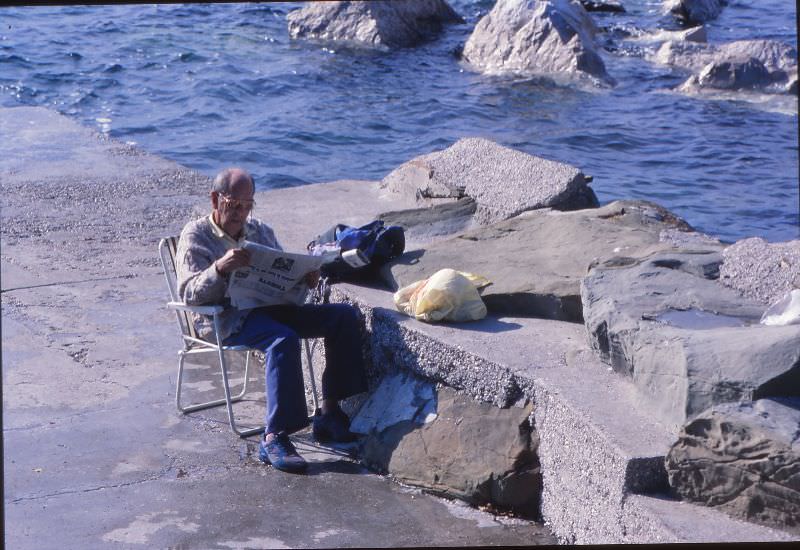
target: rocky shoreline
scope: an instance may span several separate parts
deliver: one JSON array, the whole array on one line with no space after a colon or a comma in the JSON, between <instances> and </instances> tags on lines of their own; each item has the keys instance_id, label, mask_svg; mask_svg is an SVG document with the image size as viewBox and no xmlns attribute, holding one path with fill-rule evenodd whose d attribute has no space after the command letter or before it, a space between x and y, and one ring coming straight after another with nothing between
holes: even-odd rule
<instances>
[{"instance_id":1,"label":"rocky shoreline","mask_svg":"<svg viewBox=\"0 0 800 550\"><path fill-rule=\"evenodd\" d=\"M490 11L480 19L459 54L460 61L467 69L486 74L549 78L559 82L586 83L602 86L614 86L618 82L607 70L603 58L615 50L613 33L596 22L593 13L616 14L625 12L624 2L563 0L497 0ZM678 22L685 30L641 29L638 37L624 37L662 43L650 61L686 72L687 78L675 91L687 94L730 92L797 93L797 50L792 45L770 40L743 40L721 44L708 44L704 24L717 18L728 2L720 0L663 0L662 13ZM364 3L341 1L312 4L290 13L287 19L290 38L312 40L328 44L387 50L414 46L436 37L445 25L465 23L444 0L403 0Z\"/></svg>"},{"instance_id":2,"label":"rocky shoreline","mask_svg":"<svg viewBox=\"0 0 800 550\"><path fill-rule=\"evenodd\" d=\"M541 518L561 541L579 543L797 540L798 392L800 326L764 327L757 323L770 298L800 282L799 241L773 244L749 240L727 245L692 231L687 223L652 203L631 200L591 206L591 190L578 168L523 157L528 170L515 172L498 159L521 154L480 140L467 140L399 167L382 182L342 181L258 193L259 215L274 226L286 249L302 250L312 237L335 222L359 225L379 217L406 225L408 253L384 271L384 286L335 285L331 298L356 304L366 318L365 353L370 363L371 393L348 404L356 426L365 436L360 455L365 463L408 484L472 503ZM81 160L97 164L88 180L74 157L71 122L40 108L3 109L2 131L16 136L3 167L3 323L23 326L46 345L34 353L56 352L70 383L48 376L51 361L6 372L4 406L21 426L42 423L40 407L101 405L139 395L151 382L153 364L165 377L174 367L169 357L176 345L154 250L159 237L177 233L187 218L205 213L208 178L110 140L99 155ZM441 265L478 273L495 282L484 291L491 315L475 323L434 325L417 322L395 311L391 298L393 286L437 270ZM702 310L714 321L737 322L736 326L686 327L666 314ZM95 294L71 290L63 282L113 279L118 282ZM204 435L211 445L234 441L211 413L199 421L218 426ZM753 258L771 259L768 277L752 277ZM192 421L170 412L164 437ZM258 391L241 414L261 415ZM162 410L171 398L162 389L149 404ZM58 291L46 300L34 289L50 285ZM453 185L453 174L470 174L472 179ZM747 475L729 475L738 459ZM40 147L49 142L58 146L45 158ZM524 184L532 177L548 185Z\"/></svg>"},{"instance_id":3,"label":"rocky shoreline","mask_svg":"<svg viewBox=\"0 0 800 550\"><path fill-rule=\"evenodd\" d=\"M798 534L799 495L793 487L800 471L796 416L800 403L800 326L767 327L758 323L770 300L800 286L800 241L771 244L752 238L728 246L693 230L689 224L655 204L628 200L573 211L575 197L594 196L575 167L536 164L542 159L515 159L528 170L509 169L507 149L475 139L460 141L444 151L414 159L390 173L379 187L429 210L439 223L434 232L419 209L392 212L387 221L404 225L412 237L410 251L383 271L387 288L395 289L448 267L486 276L495 283L483 291L484 301L495 320L514 319L507 329L464 327L479 344L447 345L461 339L456 324L442 334L432 328L437 343L420 348L418 327L354 298L371 321L371 354L374 365L392 365L381 375L374 395L400 393L408 404L399 411L394 400L374 399L356 417L383 418L377 426L367 423L366 460L403 480L476 503L529 511L544 468L564 468L542 456L542 425L548 425L541 403L549 398L600 416L585 403L570 402L570 392L539 389L542 354L534 352L536 375L509 376L508 367L518 359L497 360L492 351L530 323L549 325L557 332L547 348L559 354L568 375L581 377L608 364L609 378L630 392L626 400L653 422L653 431L670 440L669 461L659 456L625 457L625 482L614 488L623 503L629 494L670 494L725 510L734 516ZM459 461L466 452L476 461L481 454L452 425L452 413L445 412L444 426L437 425L435 388L450 387L507 410L508 422L531 434L527 444L506 456L504 466L489 460L481 476L465 481ZM548 513L547 495L559 492L543 483L541 509L556 534L571 542L597 542L595 536L580 532L571 521L559 525ZM711 415L718 425L731 426L687 441L697 430L697 419ZM584 325L592 352L581 346L581 336L567 337L563 321ZM621 533L603 542L635 541L634 528L621 521ZM467 199L477 203L467 223L463 211L443 208ZM466 404L458 417L469 425L486 415L477 407L468 415ZM399 363L419 377L400 383L394 373ZM534 403L528 425L515 420L518 408ZM769 467L753 466L750 448L762 450ZM486 447L504 447L513 437L500 440L484 435ZM757 262L771 277L753 277L752 262ZM515 343L525 357L535 346L534 342ZM731 428L740 436L741 448L728 441ZM709 497L717 485L725 486L724 497ZM346 286L342 299L363 294ZM496 342L474 335L474 331L491 333ZM585 363L580 371L570 364L578 356ZM736 478L731 471L752 471L754 475ZM583 440L582 430L570 430L570 438ZM733 403L740 403L733 416L724 416ZM769 427L749 434L767 418ZM702 460L693 457L703 449Z\"/></svg>"}]
</instances>

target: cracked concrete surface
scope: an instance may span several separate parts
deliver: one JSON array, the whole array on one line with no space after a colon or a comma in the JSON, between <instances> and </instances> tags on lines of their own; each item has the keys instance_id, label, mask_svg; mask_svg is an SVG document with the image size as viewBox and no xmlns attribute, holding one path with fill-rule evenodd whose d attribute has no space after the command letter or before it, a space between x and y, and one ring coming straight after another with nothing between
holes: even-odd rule
<instances>
[{"instance_id":1,"label":"cracked concrete surface","mask_svg":"<svg viewBox=\"0 0 800 550\"><path fill-rule=\"evenodd\" d=\"M343 452L315 445L306 432L299 435L298 448L311 462L309 476L290 476L258 462L256 439L241 440L230 432L221 409L180 416L174 408L174 387L179 339L172 314L164 308L166 290L155 250L159 236L177 234L189 217L206 211L209 179L171 162L103 138L43 108L0 109L0 134L15 138L0 140L0 183L2 187L0 237L2 328L5 545L17 549L80 548L253 548L514 545L556 542L543 525L527 522L506 523L476 509L467 514L442 500L394 484L363 469ZM256 369L251 392L236 410L245 424L259 422L263 413L263 374ZM219 377L208 364L197 364L187 372L193 392L220 391ZM280 236L299 229L290 225L280 228ZM337 202L329 212L337 217Z\"/></svg>"}]
</instances>

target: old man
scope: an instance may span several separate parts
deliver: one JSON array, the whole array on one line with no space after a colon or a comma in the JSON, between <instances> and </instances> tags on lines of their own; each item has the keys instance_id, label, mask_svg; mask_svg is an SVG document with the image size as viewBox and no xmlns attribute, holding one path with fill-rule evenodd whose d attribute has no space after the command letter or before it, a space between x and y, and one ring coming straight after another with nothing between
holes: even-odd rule
<instances>
[{"instance_id":1,"label":"old man","mask_svg":"<svg viewBox=\"0 0 800 550\"><path fill-rule=\"evenodd\" d=\"M309 425L301 366L300 338L324 337L326 366L322 376L322 409L314 412L312 432L318 441L349 442L356 438L349 430L349 420L338 401L366 390L366 385L360 339L360 320L354 307L343 304L276 305L244 310L235 309L225 295L229 278L234 271L250 264L250 252L241 246L245 240L280 249L273 231L268 225L252 217L255 190L253 178L243 169L229 168L216 176L210 193L212 212L207 216L188 223L181 233L177 253L178 288L185 302L191 305L222 305L220 337L225 345L243 345L264 351L266 357L265 372L267 404L265 433L260 443L260 459L278 469L291 472L304 472L307 465L290 440L289 435ZM204 337L210 336L212 329L211 317L196 315L194 322L199 334ZM306 285L316 286L320 272L311 272L305 276Z\"/></svg>"}]
</instances>

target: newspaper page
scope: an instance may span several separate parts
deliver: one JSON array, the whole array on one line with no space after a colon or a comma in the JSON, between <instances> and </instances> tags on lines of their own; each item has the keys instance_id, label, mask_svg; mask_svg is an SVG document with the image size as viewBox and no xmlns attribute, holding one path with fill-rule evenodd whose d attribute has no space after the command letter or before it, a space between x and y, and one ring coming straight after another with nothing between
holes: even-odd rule
<instances>
[{"instance_id":1,"label":"newspaper page","mask_svg":"<svg viewBox=\"0 0 800 550\"><path fill-rule=\"evenodd\" d=\"M251 253L251 266L235 270L229 280L228 293L232 305L239 309L247 309L256 307L280 304L300 304L304 302L308 288L303 278L310 271L319 270L323 258L302 254L289 253L245 240L242 247Z\"/></svg>"}]
</instances>

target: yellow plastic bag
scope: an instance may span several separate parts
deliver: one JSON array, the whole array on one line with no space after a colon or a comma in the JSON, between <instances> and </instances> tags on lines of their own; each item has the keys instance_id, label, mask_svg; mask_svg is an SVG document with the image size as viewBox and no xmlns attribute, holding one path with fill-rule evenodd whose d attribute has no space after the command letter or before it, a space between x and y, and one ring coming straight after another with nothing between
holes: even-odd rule
<instances>
[{"instance_id":1,"label":"yellow plastic bag","mask_svg":"<svg viewBox=\"0 0 800 550\"><path fill-rule=\"evenodd\" d=\"M478 293L478 289L491 283L488 279L472 274L459 272L452 269L442 269L429 278L412 283L400 289L394 295L394 302L398 310L421 321L431 322L444 320L460 322L480 319L486 316L486 307Z\"/></svg>"}]
</instances>

